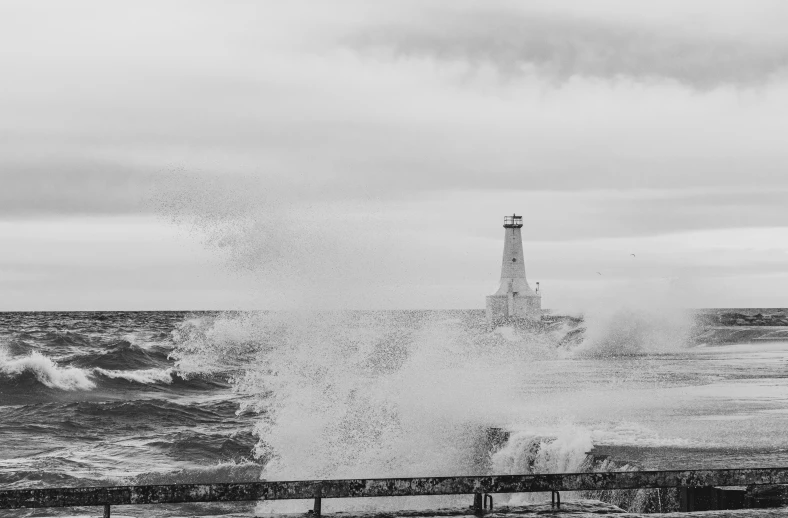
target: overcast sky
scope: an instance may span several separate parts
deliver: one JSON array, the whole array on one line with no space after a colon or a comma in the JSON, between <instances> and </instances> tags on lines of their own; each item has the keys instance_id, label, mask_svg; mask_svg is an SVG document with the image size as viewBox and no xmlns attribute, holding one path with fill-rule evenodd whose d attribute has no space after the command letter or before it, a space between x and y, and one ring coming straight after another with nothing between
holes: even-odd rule
<instances>
[{"instance_id":1,"label":"overcast sky","mask_svg":"<svg viewBox=\"0 0 788 518\"><path fill-rule=\"evenodd\" d=\"M788 307L788 4L782 0L719 1L362 1L22 1L2 0L0 14L0 310L267 308L479 308L498 285L504 214L523 214L527 278L541 283L545 307L574 308L623 290L666 293L681 306Z\"/></svg>"}]
</instances>

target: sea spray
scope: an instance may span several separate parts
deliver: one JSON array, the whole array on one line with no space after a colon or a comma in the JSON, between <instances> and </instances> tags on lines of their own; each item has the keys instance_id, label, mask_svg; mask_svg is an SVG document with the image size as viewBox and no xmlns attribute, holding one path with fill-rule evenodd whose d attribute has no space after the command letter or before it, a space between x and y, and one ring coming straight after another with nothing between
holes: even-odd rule
<instances>
[{"instance_id":1,"label":"sea spray","mask_svg":"<svg viewBox=\"0 0 788 518\"><path fill-rule=\"evenodd\" d=\"M513 432L505 445L491 455L493 472L497 474L521 474L574 472L578 471L586 460L587 454L593 448L592 433L580 427L568 426L553 437L546 437L527 432Z\"/></svg>"},{"instance_id":2,"label":"sea spray","mask_svg":"<svg viewBox=\"0 0 788 518\"><path fill-rule=\"evenodd\" d=\"M428 312L381 312L267 313L227 313L184 322L176 333L178 368L201 376L234 365L230 377L247 410L258 412L256 457L264 464L261 478L279 479L431 476L512 473L573 472L592 469L620 469L616 466L589 465L587 453L593 448L595 436L606 437L605 432L573 425L573 405L544 406L540 396L521 390L523 379L536 377L550 359L566 362L551 333L541 334L514 328L491 330L472 312L447 315ZM332 501L329 505L346 511L413 507L464 506L467 498ZM496 427L515 430L499 448L479 451L487 431ZM259 511L302 511L308 503L262 503ZM533 497L520 495L511 500L501 494L499 502L526 502Z\"/></svg>"},{"instance_id":3,"label":"sea spray","mask_svg":"<svg viewBox=\"0 0 788 518\"><path fill-rule=\"evenodd\" d=\"M184 376L226 372L243 401L243 410L258 412L256 457L265 463L263 479L286 479L431 476L489 474L493 467L489 451L481 450L490 428L508 429L521 422L555 421L555 412L542 416L521 413L530 396L521 390L523 380L538 374L541 360L560 357L549 336L513 330L501 333L488 328L480 312L324 312L226 313L184 322L175 334L177 368ZM538 470L568 470L580 464L591 444L587 434L547 441L537 448ZM504 448L511 454L523 445L516 440ZM352 502L354 510L367 504ZM277 504L276 510L294 509ZM396 506L416 504L399 501Z\"/></svg>"},{"instance_id":4,"label":"sea spray","mask_svg":"<svg viewBox=\"0 0 788 518\"><path fill-rule=\"evenodd\" d=\"M238 312L188 319L174 332L176 368L186 377L224 373L242 400L242 411L257 412L255 456L265 465L261 477L275 479L433 476L503 472L561 472L603 468L584 465L596 438L606 438L621 427L614 419L600 429L582 427L574 422L604 421L604 413L640 403L601 384L598 392L579 397L560 375L561 363L584 359L613 360L612 371L623 368L618 359L684 349L688 321L680 311L663 311L652 301L622 310L616 305L598 308L583 321L575 319L565 325L528 329L516 326L489 328L480 312L360 312L346 311ZM499 428L515 431L501 449L480 460L479 447L487 430ZM560 345L563 335L579 330L580 343ZM343 503L341 508L366 509L368 503ZM298 510L290 504L275 504L276 510ZM553 377L546 376L545 367L556 371ZM644 436L652 432L645 428L637 432Z\"/></svg>"},{"instance_id":5,"label":"sea spray","mask_svg":"<svg viewBox=\"0 0 788 518\"><path fill-rule=\"evenodd\" d=\"M593 470L597 468L589 461L589 453L593 446L591 432L581 427L573 426L566 426L553 436L548 436L522 431L512 433L504 446L490 454L493 474L508 474L569 473ZM545 499L544 495L534 494L503 494L495 496L501 504L520 505Z\"/></svg>"},{"instance_id":6,"label":"sea spray","mask_svg":"<svg viewBox=\"0 0 788 518\"><path fill-rule=\"evenodd\" d=\"M575 342L581 345L573 349L573 356L583 358L605 358L674 352L685 349L690 343L696 321L692 312L681 306L682 301L663 286L644 282L632 281L600 294L596 303L582 311L583 331Z\"/></svg>"},{"instance_id":7,"label":"sea spray","mask_svg":"<svg viewBox=\"0 0 788 518\"><path fill-rule=\"evenodd\" d=\"M379 206L372 200L347 199L340 193L331 201L319 196L308 201L292 195L302 187L295 176L265 176L235 173L217 175L208 173L172 171L159 177L157 189L151 200L152 208L168 221L188 231L217 253L227 270L243 275L248 284L257 288L255 296L259 305L268 309L284 310L309 308L315 310L379 307L386 302L393 290L400 288L403 278L422 277L424 265L401 260L410 228L402 228L399 214L381 215ZM310 184L309 190L318 188Z\"/></svg>"},{"instance_id":8,"label":"sea spray","mask_svg":"<svg viewBox=\"0 0 788 518\"><path fill-rule=\"evenodd\" d=\"M676 351L686 347L689 342L692 321L685 311L677 310L656 310L640 308L618 308L606 311L590 312L585 316L586 329L581 346L573 352L578 357L599 358L621 356L633 356L643 354L656 354Z\"/></svg>"},{"instance_id":9,"label":"sea spray","mask_svg":"<svg viewBox=\"0 0 788 518\"><path fill-rule=\"evenodd\" d=\"M422 412L436 417L442 414L462 416L488 426L517 423L521 408L548 410L517 394L524 379L542 374L543 359L561 359L557 346L548 335L490 330L471 313L437 318L429 312L333 312L317 313L278 312L274 313L231 313L185 321L175 333L177 368L185 376L224 372L232 379L236 391L247 396L247 406L256 409L270 425L286 415L296 424L307 415L316 423L353 415L370 419L380 411L380 421L392 424ZM269 430L261 435L261 441L271 441Z\"/></svg>"}]
</instances>

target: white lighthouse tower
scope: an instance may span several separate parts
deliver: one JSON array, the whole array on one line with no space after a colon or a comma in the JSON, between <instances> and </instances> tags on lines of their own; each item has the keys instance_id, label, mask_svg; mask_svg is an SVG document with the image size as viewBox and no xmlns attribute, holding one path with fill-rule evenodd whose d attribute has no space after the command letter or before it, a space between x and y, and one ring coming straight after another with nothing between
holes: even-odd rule
<instances>
[{"instance_id":1,"label":"white lighthouse tower","mask_svg":"<svg viewBox=\"0 0 788 518\"><path fill-rule=\"evenodd\" d=\"M522 216L511 215L504 218L505 235L500 285L496 293L486 297L486 305L487 319L492 322L515 318L541 319L541 295L530 288L526 279L521 232L522 222Z\"/></svg>"}]
</instances>

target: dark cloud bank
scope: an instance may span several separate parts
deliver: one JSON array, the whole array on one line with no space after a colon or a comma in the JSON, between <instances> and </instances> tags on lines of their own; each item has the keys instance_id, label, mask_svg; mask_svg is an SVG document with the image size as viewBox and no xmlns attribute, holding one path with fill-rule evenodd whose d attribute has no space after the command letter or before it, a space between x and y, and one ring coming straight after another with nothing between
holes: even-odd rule
<instances>
[{"instance_id":1,"label":"dark cloud bank","mask_svg":"<svg viewBox=\"0 0 788 518\"><path fill-rule=\"evenodd\" d=\"M726 85L741 87L757 86L788 70L788 39L775 43L745 41L723 36L706 34L692 26L671 28L629 25L597 20L514 11L466 10L431 13L422 23L384 24L359 31L345 41L348 45L366 52L390 51L399 56L425 56L440 60L460 60L476 65L491 64L504 75L517 75L534 72L561 82L577 76L605 79L627 78L639 81L670 80L698 89L709 89Z\"/></svg>"}]
</instances>

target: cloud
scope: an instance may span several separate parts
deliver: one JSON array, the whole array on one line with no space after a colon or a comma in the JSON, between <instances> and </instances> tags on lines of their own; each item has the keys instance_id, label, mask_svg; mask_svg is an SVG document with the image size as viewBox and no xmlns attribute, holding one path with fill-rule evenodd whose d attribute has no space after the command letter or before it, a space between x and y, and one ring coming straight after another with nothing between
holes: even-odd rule
<instances>
[{"instance_id":1,"label":"cloud","mask_svg":"<svg viewBox=\"0 0 788 518\"><path fill-rule=\"evenodd\" d=\"M324 302L354 292L353 303L377 297L397 286L429 286L446 297L464 283L479 285L467 290L485 290L485 279L493 286L500 264L501 216L512 209L525 216L524 233L528 266L542 279L596 280L596 271L605 270L605 280L635 278L642 275L664 278L678 274L695 277L715 275L780 273L784 268L785 253L779 242L788 225L783 192L755 187L748 189L663 189L575 191L472 190L452 193L438 192L416 198L378 204L372 199L305 198L257 177L179 174L171 176L158 210L193 229L212 247L226 255L232 268L251 273L266 286L290 290L291 297ZM773 238L774 249L764 248ZM752 238L742 239L752 230ZM636 262L629 254L639 254Z\"/></svg>"},{"instance_id":2,"label":"cloud","mask_svg":"<svg viewBox=\"0 0 788 518\"><path fill-rule=\"evenodd\" d=\"M30 218L7 221L0 219L0 288L5 295L0 302L0 311L38 310L189 309L232 308L241 302L247 307L271 307L275 301L274 294L266 293L267 300L262 300L249 285L248 280L229 275L210 253L174 226L163 225L161 220L150 216L93 214Z\"/></svg>"},{"instance_id":3,"label":"cloud","mask_svg":"<svg viewBox=\"0 0 788 518\"><path fill-rule=\"evenodd\" d=\"M497 233L490 234L490 227L498 225L506 209L513 210L524 216L524 235L527 240L539 242L562 242L586 239L648 237L698 230L729 229L743 229L762 227L788 227L788 215L783 206L788 190L754 186L746 189L726 188L603 190L568 191L504 190L484 192L468 191L427 199L422 202L405 206L402 211L430 211L425 221L412 221L412 227L430 229L430 221L440 221L440 214L451 214L452 226L468 236L479 238L498 238Z\"/></svg>"},{"instance_id":4,"label":"cloud","mask_svg":"<svg viewBox=\"0 0 788 518\"><path fill-rule=\"evenodd\" d=\"M739 23L766 4L730 11L714 2L701 5L704 24L670 24L653 13L660 10L686 13L690 7L649 6L647 18L626 2L565 3L475 2L344 2L326 7L305 3L140 2L119 7L84 1L77 4L9 2L0 7L0 68L8 71L0 104L0 135L5 145L0 160L0 214L142 211L150 176L176 168L215 174L248 174L262 184L260 205L290 199L295 207L315 201L369 201L383 206L464 191L568 191L702 188L706 186L782 188L788 186L784 133L788 132L788 84L774 82L745 92L730 87L707 90L714 85L750 85L776 77L783 62L785 38L760 37L770 23Z\"/></svg>"},{"instance_id":5,"label":"cloud","mask_svg":"<svg viewBox=\"0 0 788 518\"><path fill-rule=\"evenodd\" d=\"M148 173L117 164L82 160L72 162L62 161L48 164L34 160L26 164L4 164L0 174L0 217L91 214L125 214L145 211L145 200L150 194L152 176Z\"/></svg>"},{"instance_id":6,"label":"cloud","mask_svg":"<svg viewBox=\"0 0 788 518\"><path fill-rule=\"evenodd\" d=\"M20 14L0 17L0 38L10 52L0 53L0 65L10 71L0 103L0 134L7 146L0 155L0 216L152 212L150 199L158 200L158 211L202 225L212 243L233 254L239 264L267 264L293 274L353 276L361 264L374 264L375 275L391 278L400 266L374 259L416 239L427 242L449 214L453 224L475 236L485 235L503 213L525 210L536 223L531 238L548 241L658 234L694 229L785 225L782 194L788 186L784 137L788 129L788 85L779 82L786 39L760 36L761 21L741 29L746 16L706 3L702 23L670 23L653 14L643 17L627 3L573 3L465 2L350 2L320 8L312 4L168 3L160 9L152 2L114 8L100 2L79 4L93 15L58 4L7 3ZM340 275L327 270L317 257L335 254ZM360 245L353 241L368 234L364 218L374 221L375 239ZM351 250L364 261L343 261L341 250ZM761 83L764 89L741 89Z\"/></svg>"},{"instance_id":7,"label":"cloud","mask_svg":"<svg viewBox=\"0 0 788 518\"><path fill-rule=\"evenodd\" d=\"M426 57L441 62L466 62L475 67L492 66L503 76L537 75L560 83L575 77L597 78L606 80L627 79L642 82L674 81L695 89L706 90L722 86L751 87L762 85L778 77L784 79L788 70L788 40L765 40L710 33L699 23L681 26L659 25L638 20L621 20L612 15L607 19L577 16L564 12L511 8L505 9L498 3L482 7L475 3L472 8L429 10L423 18L364 27L346 40L350 47L382 56L389 52L391 57ZM773 14L785 14L781 8Z\"/></svg>"}]
</instances>

